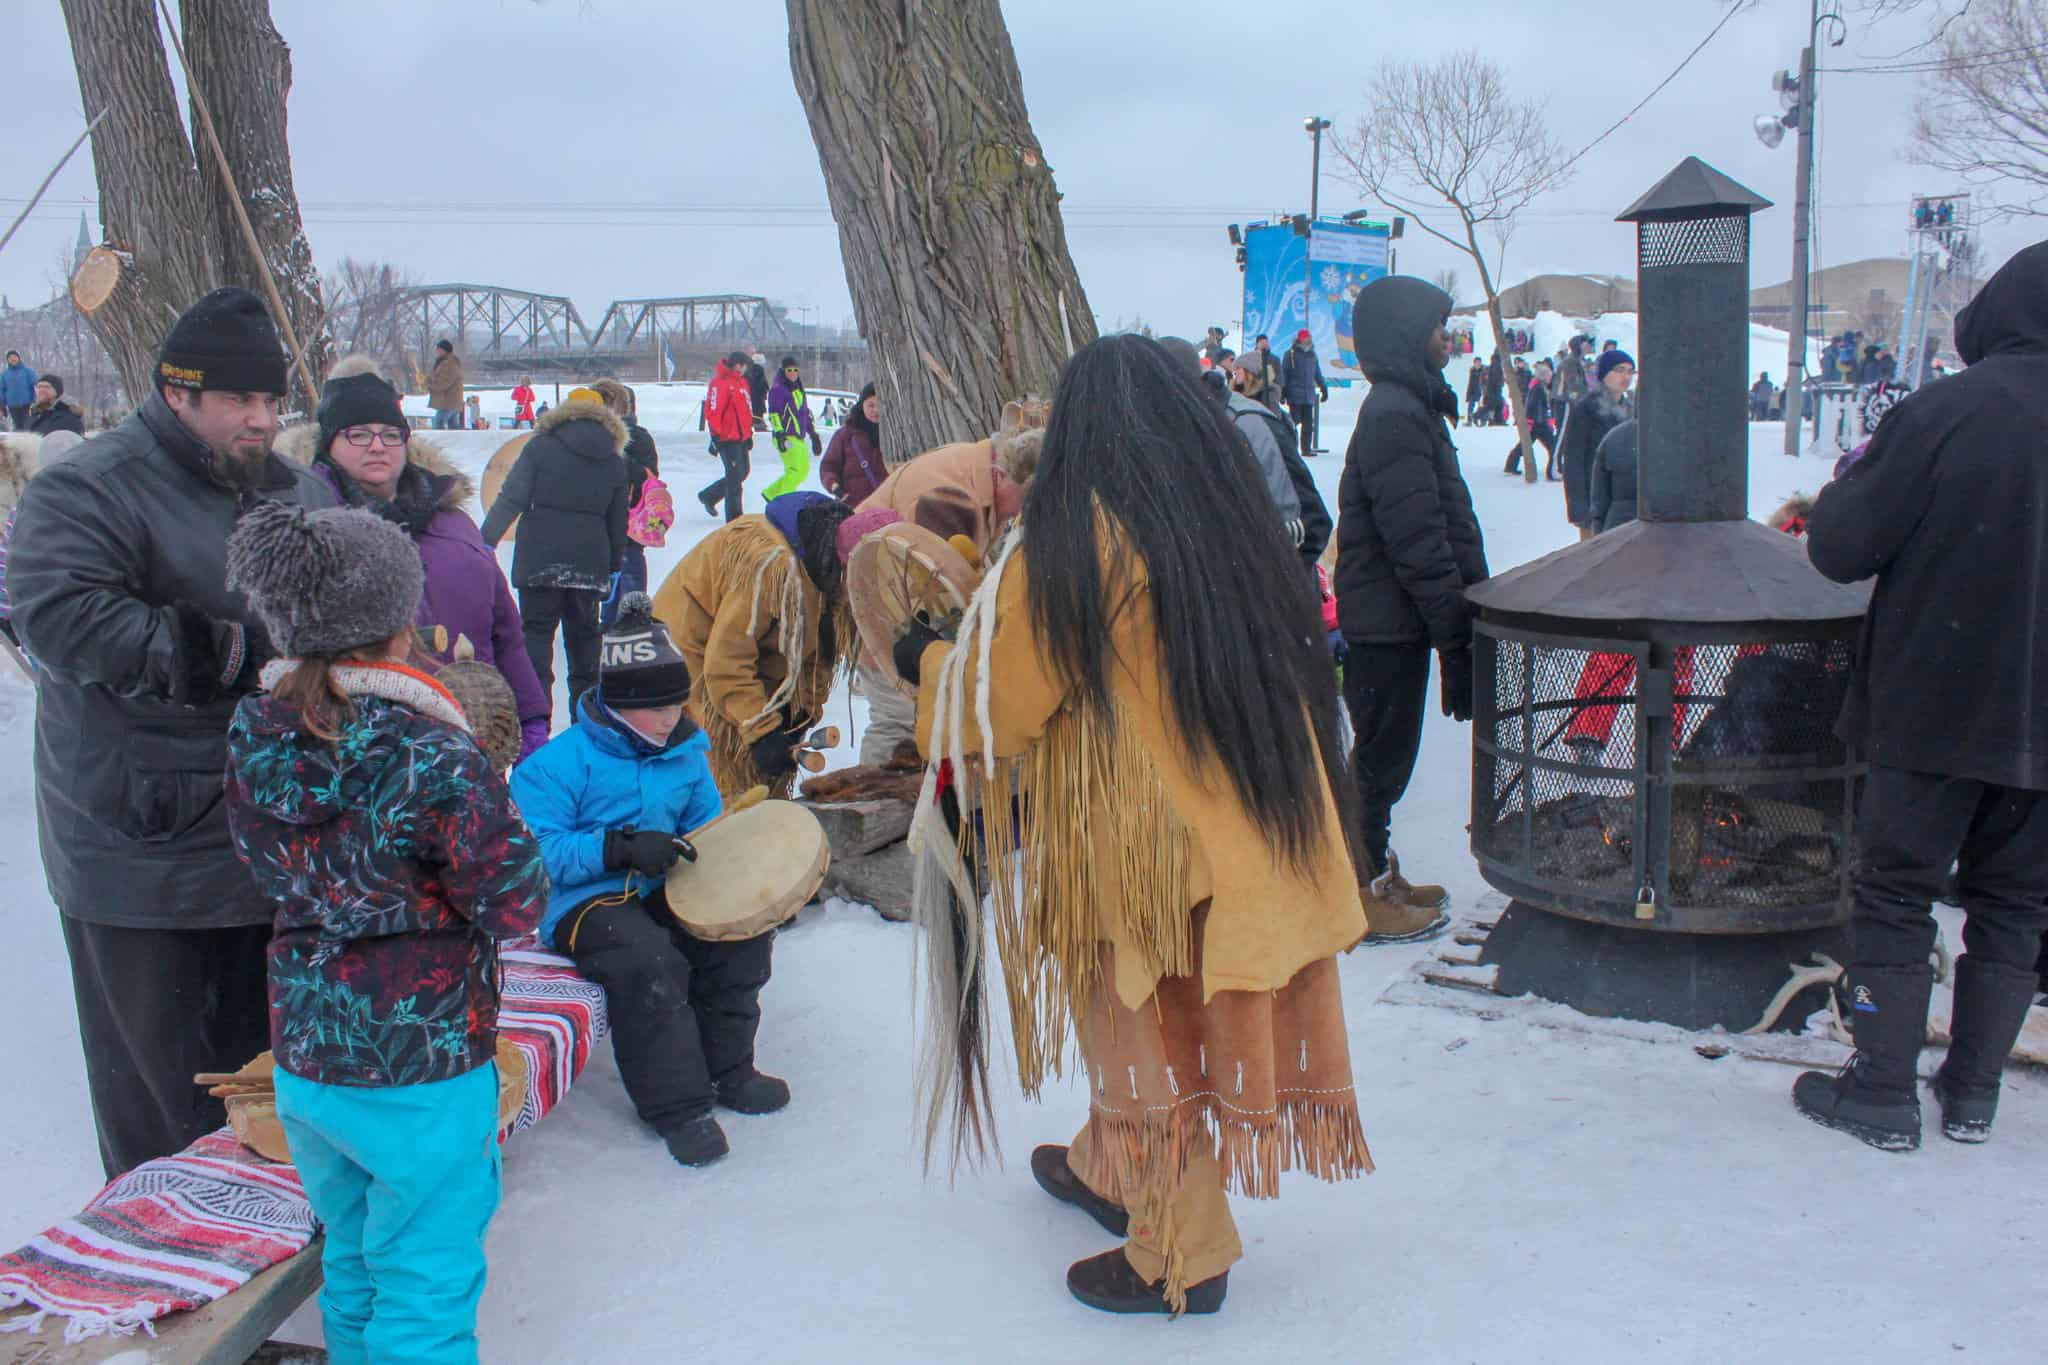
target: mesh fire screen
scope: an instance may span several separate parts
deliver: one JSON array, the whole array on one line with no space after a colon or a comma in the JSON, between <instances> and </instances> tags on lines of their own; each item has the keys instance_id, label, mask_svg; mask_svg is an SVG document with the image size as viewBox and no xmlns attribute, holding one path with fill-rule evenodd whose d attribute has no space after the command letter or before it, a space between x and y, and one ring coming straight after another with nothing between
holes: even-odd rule
<instances>
[{"instance_id":1,"label":"mesh fire screen","mask_svg":"<svg viewBox=\"0 0 2048 1365\"><path fill-rule=\"evenodd\" d=\"M1587 919L1688 932L1773 932L1833 924L1844 918L1856 764L1832 731L1848 684L1852 647L1845 639L1735 643L1644 642L1544 635L1482 622L1475 629L1476 690L1472 841L1483 872L1496 887L1531 904Z\"/></svg>"}]
</instances>

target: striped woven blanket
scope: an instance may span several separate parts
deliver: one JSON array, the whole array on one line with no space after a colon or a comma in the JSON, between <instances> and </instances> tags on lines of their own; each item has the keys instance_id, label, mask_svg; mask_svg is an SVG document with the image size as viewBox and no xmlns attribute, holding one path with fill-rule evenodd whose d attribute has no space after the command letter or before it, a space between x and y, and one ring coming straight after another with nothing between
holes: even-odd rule
<instances>
[{"instance_id":1,"label":"striped woven blanket","mask_svg":"<svg viewBox=\"0 0 2048 1365\"><path fill-rule=\"evenodd\" d=\"M318 1227L295 1170L244 1149L225 1127L174 1156L151 1161L115 1179L77 1215L58 1223L0 1260L0 1310L31 1309L0 1320L0 1331L38 1331L50 1313L66 1318L65 1341L132 1332L170 1313L189 1310L223 1296L307 1247ZM609 1028L603 991L576 974L568 958L519 948L504 952L499 1032L525 1054L531 1079L525 1104L502 1136L524 1131L545 1116L566 1093Z\"/></svg>"}]
</instances>

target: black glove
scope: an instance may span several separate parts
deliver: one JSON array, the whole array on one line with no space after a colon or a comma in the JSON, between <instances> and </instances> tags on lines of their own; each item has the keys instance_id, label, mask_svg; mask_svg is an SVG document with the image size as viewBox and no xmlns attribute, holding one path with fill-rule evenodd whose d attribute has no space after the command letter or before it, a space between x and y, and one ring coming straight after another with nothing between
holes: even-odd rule
<instances>
[{"instance_id":1,"label":"black glove","mask_svg":"<svg viewBox=\"0 0 2048 1365\"><path fill-rule=\"evenodd\" d=\"M929 645L946 637L921 619L913 619L904 628L893 649L892 660L899 675L913 687L921 686L921 668L923 655Z\"/></svg>"},{"instance_id":2,"label":"black glove","mask_svg":"<svg viewBox=\"0 0 2048 1365\"><path fill-rule=\"evenodd\" d=\"M775 447L779 453L785 451L788 443L788 437L779 433L774 436Z\"/></svg>"},{"instance_id":3,"label":"black glove","mask_svg":"<svg viewBox=\"0 0 2048 1365\"><path fill-rule=\"evenodd\" d=\"M638 830L630 825L607 831L604 838L603 861L607 870L636 872L650 878L664 877L680 858L687 856L689 861L695 861L695 850L676 836L661 830Z\"/></svg>"},{"instance_id":4,"label":"black glove","mask_svg":"<svg viewBox=\"0 0 2048 1365\"><path fill-rule=\"evenodd\" d=\"M253 671L247 634L240 623L213 618L191 603L173 603L176 669L172 682L172 701L189 706L200 706L233 694L239 679Z\"/></svg>"},{"instance_id":5,"label":"black glove","mask_svg":"<svg viewBox=\"0 0 2048 1365\"><path fill-rule=\"evenodd\" d=\"M1439 650L1442 713L1460 722L1471 721L1473 714L1474 667L1471 647L1467 645Z\"/></svg>"},{"instance_id":6,"label":"black glove","mask_svg":"<svg viewBox=\"0 0 2048 1365\"><path fill-rule=\"evenodd\" d=\"M796 737L786 732L776 731L764 736L751 746L751 756L755 769L760 776L771 781L778 780L795 772L796 764L793 752Z\"/></svg>"}]
</instances>

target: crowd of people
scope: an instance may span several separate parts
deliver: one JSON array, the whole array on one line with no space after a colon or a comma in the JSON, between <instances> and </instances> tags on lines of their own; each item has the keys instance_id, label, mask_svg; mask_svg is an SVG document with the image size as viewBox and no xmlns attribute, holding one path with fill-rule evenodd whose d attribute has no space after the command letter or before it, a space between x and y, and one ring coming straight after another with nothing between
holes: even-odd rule
<instances>
[{"instance_id":1,"label":"crowd of people","mask_svg":"<svg viewBox=\"0 0 2048 1365\"><path fill-rule=\"evenodd\" d=\"M1336 1179L1370 1172L1333 955L1443 933L1449 894L1405 877L1392 838L1436 676L1442 715L1473 716L1472 588L1490 569L1458 454L1447 293L1393 276L1359 291L1351 331L1368 390L1349 440L1333 518L1306 466L1325 383L1306 332L1285 353L1113 335L1079 349L1047 402L1020 395L987 437L891 461L876 386L864 388L821 458L822 492L801 488L820 437L793 357L769 381L744 351L719 361L701 417L723 473L698 498L718 524L655 586L645 564L674 515L630 387L604 380L542 412L479 527L466 481L404 417L398 389L365 360L335 366L310 422L279 432L286 363L270 316L246 290L215 290L175 321L136 415L27 479L0 544L9 628L37 668L36 786L43 864L68 949L102 1161L110 1175L182 1149L222 1120L192 1078L274 1051L280 1117L326 1241L322 1306L330 1347L351 1358L473 1359L486 1229L498 1199L493 1055L499 946L532 934L606 989L620 1073L640 1119L689 1167L728 1153L716 1112L776 1113L792 1095L754 1056L774 937L712 943L680 923L664 889L693 832L754 786L789 793L801 743L849 674L871 699L863 761L927 762L917 903L931 990L927 1143L971 1155L990 1125L987 936L1006 980L1019 1079L1029 1092L1059 1069L1071 1029L1093 1083L1076 1140L1032 1153L1040 1186L1125 1241L1068 1269L1073 1296L1110 1312L1214 1313L1243 1250L1225 1193L1270 1197L1287 1168ZM1957 321L1966 374L1897 405L1865 455L1803 515L1815 567L1839 580L1877 579L1848 726L1869 752L1848 986L1858 1056L1843 1073L1799 1078L1799 1108L1880 1147L1918 1145L1913 1066L1926 1016L1932 899L1958 858L1966 928L1951 1050L1934 1087L1950 1137L1989 1136L2002 1062L2034 993L2048 902L2042 655L2048 635L1999 607L2048 578L2041 469L2011 453L2039 447L2048 244L2019 254ZM1583 539L1635 516L1634 360L1583 337L1523 375L1536 428ZM906 621L888 660L863 656L845 566L862 539L902 521L949 541L984 572L963 619ZM504 675L520 743L500 764L437 670L476 658ZM754 436L773 438L784 471L757 514L742 508ZM463 406L451 347L428 382L436 419ZM557 734L549 700L559 629L572 711ZM1997 584L1968 549L1989 534L2001 548ZM1473 367L1482 407L1509 372ZM391 1213L397 1244L365 1220L365 1204ZM515 535L509 583L492 548Z\"/></svg>"}]
</instances>

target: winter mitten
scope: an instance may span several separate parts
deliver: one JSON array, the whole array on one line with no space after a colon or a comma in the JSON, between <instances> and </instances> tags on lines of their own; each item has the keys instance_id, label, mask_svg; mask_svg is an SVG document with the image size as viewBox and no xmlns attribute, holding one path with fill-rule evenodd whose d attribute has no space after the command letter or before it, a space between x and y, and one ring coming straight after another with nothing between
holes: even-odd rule
<instances>
[{"instance_id":1,"label":"winter mitten","mask_svg":"<svg viewBox=\"0 0 2048 1365\"><path fill-rule=\"evenodd\" d=\"M779 453L786 451L788 441L787 437L781 434L777 434L774 438L775 447Z\"/></svg>"},{"instance_id":2,"label":"winter mitten","mask_svg":"<svg viewBox=\"0 0 2048 1365\"><path fill-rule=\"evenodd\" d=\"M214 619L190 603L173 603L174 669L171 701L188 706L200 706L228 695L250 662L245 631L241 623Z\"/></svg>"},{"instance_id":3,"label":"winter mitten","mask_svg":"<svg viewBox=\"0 0 2048 1365\"><path fill-rule=\"evenodd\" d=\"M1472 649L1468 645L1439 650L1441 681L1441 707L1443 714L1461 722L1472 720L1474 686Z\"/></svg>"},{"instance_id":4,"label":"winter mitten","mask_svg":"<svg viewBox=\"0 0 2048 1365\"><path fill-rule=\"evenodd\" d=\"M924 652L933 643L946 637L922 620L913 619L905 626L892 650L892 661L898 674L913 687L921 686L921 669Z\"/></svg>"},{"instance_id":5,"label":"winter mitten","mask_svg":"<svg viewBox=\"0 0 2048 1365\"><path fill-rule=\"evenodd\" d=\"M603 861L607 869L617 871L633 871L650 878L663 878L682 856L681 841L671 834L658 830L639 830L628 826L607 831L604 838Z\"/></svg>"},{"instance_id":6,"label":"winter mitten","mask_svg":"<svg viewBox=\"0 0 2048 1365\"><path fill-rule=\"evenodd\" d=\"M795 772L796 764L793 754L794 736L778 731L764 736L751 746L751 758L759 776L772 781L786 777Z\"/></svg>"}]
</instances>

